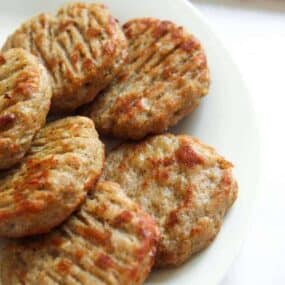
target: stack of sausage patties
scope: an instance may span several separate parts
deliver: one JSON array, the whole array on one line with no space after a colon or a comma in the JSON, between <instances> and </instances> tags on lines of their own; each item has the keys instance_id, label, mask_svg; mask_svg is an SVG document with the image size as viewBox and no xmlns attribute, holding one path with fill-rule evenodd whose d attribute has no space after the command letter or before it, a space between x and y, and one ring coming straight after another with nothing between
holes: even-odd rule
<instances>
[{"instance_id":1,"label":"stack of sausage patties","mask_svg":"<svg viewBox=\"0 0 285 285\"><path fill-rule=\"evenodd\" d=\"M237 197L237 184L232 174L233 165L208 146L191 136L164 133L198 106L202 97L208 93L209 75L207 60L200 42L183 28L171 22L150 18L133 19L121 26L104 5L99 4L71 3L59 9L56 14L39 14L21 25L7 40L0 55L0 236L7 240L1 255L1 285L92 284L138 285L144 282L153 267L168 268L175 267L185 262L194 254L208 246L220 229L225 213ZM128 141L110 151L105 162L104 145L99 138L97 131L100 135Z\"/></svg>"}]
</instances>

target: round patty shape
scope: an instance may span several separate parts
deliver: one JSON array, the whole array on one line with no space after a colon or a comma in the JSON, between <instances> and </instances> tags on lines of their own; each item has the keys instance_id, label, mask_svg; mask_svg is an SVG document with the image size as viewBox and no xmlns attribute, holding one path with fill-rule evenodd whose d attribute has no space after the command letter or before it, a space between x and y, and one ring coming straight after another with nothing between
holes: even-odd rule
<instances>
[{"instance_id":1,"label":"round patty shape","mask_svg":"<svg viewBox=\"0 0 285 285\"><path fill-rule=\"evenodd\" d=\"M181 135L164 134L150 138L138 144L125 144L119 147L108 155L105 168L101 178L116 182L126 191L127 195L137 202L150 214L154 217L159 227L162 236L156 259L156 267L178 266L186 261L190 256L206 247L213 240L220 228L225 212L233 203L237 195L237 184L232 175L232 164L216 153L214 149L189 136Z\"/></svg>"},{"instance_id":2,"label":"round patty shape","mask_svg":"<svg viewBox=\"0 0 285 285\"><path fill-rule=\"evenodd\" d=\"M38 285L65 284L76 285L80 284L89 285L135 285L142 284L148 275L153 264L159 236L158 229L153 219L140 208L137 204L127 197L122 189L117 184L105 181L97 184L96 188L91 192L80 210L76 213L66 222L56 230L42 237L11 242L5 247L2 259L1 276L1 285Z\"/></svg>"},{"instance_id":3,"label":"round patty shape","mask_svg":"<svg viewBox=\"0 0 285 285\"><path fill-rule=\"evenodd\" d=\"M209 76L206 58L199 41L192 35L188 34L184 29L168 21L164 21L148 18L130 20L122 27L129 42L129 54L128 63L108 88L85 110L85 114L93 119L100 133L121 138L140 139L149 134L159 134L174 125L186 115L196 108L203 96L207 94L209 83Z\"/></svg>"},{"instance_id":4,"label":"round patty shape","mask_svg":"<svg viewBox=\"0 0 285 285\"><path fill-rule=\"evenodd\" d=\"M62 7L55 16L50 14L41 14L27 21L16 31L9 37L3 48L5 50L14 47L21 47L26 49L41 58L42 61L49 71L52 82L53 94L51 110L55 113L69 112L86 103L92 101L98 92L110 82L119 70L126 57L127 47L126 39L120 27L105 6L99 4L75 3L71 3Z\"/></svg>"},{"instance_id":5,"label":"round patty shape","mask_svg":"<svg viewBox=\"0 0 285 285\"><path fill-rule=\"evenodd\" d=\"M38 59L23 49L12 49L8 51L0 54L0 170L9 168L15 164L20 162L30 147L33 138L37 132L45 123L47 114L49 110L51 97L51 91L49 78L46 69L40 63Z\"/></svg>"},{"instance_id":6,"label":"round patty shape","mask_svg":"<svg viewBox=\"0 0 285 285\"><path fill-rule=\"evenodd\" d=\"M93 123L90 119L83 117L69 117L50 123L44 128L40 130L33 141L31 148L21 164L12 170L0 173L0 236L9 237L19 237L47 232L52 228L56 226L66 219L83 201L87 192L91 189L101 173L104 159L104 149L102 144L99 140Z\"/></svg>"}]
</instances>

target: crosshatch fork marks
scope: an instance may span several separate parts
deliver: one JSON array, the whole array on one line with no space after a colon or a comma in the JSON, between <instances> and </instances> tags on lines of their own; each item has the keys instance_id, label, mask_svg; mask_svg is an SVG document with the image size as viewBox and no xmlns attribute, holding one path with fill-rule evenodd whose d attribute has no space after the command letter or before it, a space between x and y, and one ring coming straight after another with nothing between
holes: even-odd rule
<instances>
[{"instance_id":1,"label":"crosshatch fork marks","mask_svg":"<svg viewBox=\"0 0 285 285\"><path fill-rule=\"evenodd\" d=\"M199 41L184 29L169 21L163 21L151 18L140 18L129 21L122 26L130 44L127 64L108 88L104 90L86 110L86 114L92 118L100 133L119 138L139 140L148 135L162 133L175 124L198 106L201 98L207 94L209 86L209 74L206 57Z\"/></svg>"},{"instance_id":2,"label":"crosshatch fork marks","mask_svg":"<svg viewBox=\"0 0 285 285\"><path fill-rule=\"evenodd\" d=\"M42 61L48 70L52 81L53 93L51 108L51 112L56 113L64 113L72 111L80 106L93 100L96 95L111 81L120 70L125 60L127 53L127 41L119 25L111 15L107 8L99 4L91 3L71 3L62 7L56 15L48 14L41 14L24 23L16 32L9 37L2 50L6 50L12 47L21 47L30 51L41 58Z\"/></svg>"},{"instance_id":3,"label":"crosshatch fork marks","mask_svg":"<svg viewBox=\"0 0 285 285\"><path fill-rule=\"evenodd\" d=\"M35 240L27 240L24 244L20 240L11 242L13 250L8 244L4 251L4 255L9 256L1 269L2 285L10 285L9 278L17 278L26 285L38 285L40 280L49 280L54 284L87 284L114 285L120 284L129 285L141 285L150 271L152 265L159 236L157 228L152 218L142 211L140 207L127 197L121 188L116 184L104 181L99 182L83 206L61 226L55 230ZM99 233L110 235L111 240L106 240L107 247L103 244L104 240L99 238L98 244L95 237ZM123 242L128 239L127 235L134 237L135 243L125 244L126 248L122 247ZM119 231L124 227L125 234ZM91 238L93 232L95 240ZM84 227L85 233L81 232ZM8 273L13 270L13 274ZM25 275L20 274L25 271Z\"/></svg>"}]
</instances>

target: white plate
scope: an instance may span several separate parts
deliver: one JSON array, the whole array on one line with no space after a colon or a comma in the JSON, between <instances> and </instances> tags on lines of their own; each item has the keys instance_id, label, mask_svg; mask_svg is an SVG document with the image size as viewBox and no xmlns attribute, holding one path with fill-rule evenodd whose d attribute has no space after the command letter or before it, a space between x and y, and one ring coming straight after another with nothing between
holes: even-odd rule
<instances>
[{"instance_id":1,"label":"white plate","mask_svg":"<svg viewBox=\"0 0 285 285\"><path fill-rule=\"evenodd\" d=\"M176 127L173 131L191 134L216 147L218 151L235 163L235 173L239 181L240 193L238 200L226 217L222 230L211 246L183 266L175 270L160 271L153 273L147 284L192 285L202 285L215 284L219 282L238 251L245 233L249 214L252 207L257 189L257 180L259 169L259 144L253 111L247 90L236 67L233 63L228 53L204 20L194 7L185 0L146 0L142 1L128 0L107 0L101 1L107 4L118 19L123 22L130 18L148 16L172 20L185 27L199 38L204 46L206 51L210 67L212 83L209 96L205 98L199 108ZM1 43L5 40L6 36L14 30L21 21L41 11L53 11L66 0L48 0L44 1L34 0L7 0L0 2L0 39Z\"/></svg>"}]
</instances>

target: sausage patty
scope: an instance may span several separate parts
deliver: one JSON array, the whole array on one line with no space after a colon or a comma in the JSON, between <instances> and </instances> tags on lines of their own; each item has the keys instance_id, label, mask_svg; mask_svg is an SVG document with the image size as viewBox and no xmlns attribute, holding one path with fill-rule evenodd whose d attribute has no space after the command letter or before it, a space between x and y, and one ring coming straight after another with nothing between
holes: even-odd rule
<instances>
[{"instance_id":1,"label":"sausage patty","mask_svg":"<svg viewBox=\"0 0 285 285\"><path fill-rule=\"evenodd\" d=\"M22 24L22 26L9 37L3 48L5 50L14 47L21 47L28 50L39 57L48 70L52 81L53 94L51 110L55 113L68 112L73 110L83 104L91 101L101 89L105 87L113 78L119 70L126 56L127 43L124 35L120 27L107 8L103 5L92 3L71 3L64 6L58 11L56 15L48 14L42 14L35 17Z\"/></svg>"},{"instance_id":2,"label":"sausage patty","mask_svg":"<svg viewBox=\"0 0 285 285\"><path fill-rule=\"evenodd\" d=\"M95 182L101 173L104 159L104 151L103 144L99 141L98 136L93 123L90 119L83 117L69 117L51 123L39 131L32 143L31 148L22 162L12 170L0 173L0 236L9 237L18 237L36 234L46 232L59 224L67 218L83 201L87 193L93 186Z\"/></svg>"},{"instance_id":3,"label":"sausage patty","mask_svg":"<svg viewBox=\"0 0 285 285\"><path fill-rule=\"evenodd\" d=\"M8 51L0 54L0 170L9 168L22 160L25 154L30 148L32 140L37 132L45 123L47 114L50 108L51 92L49 77L45 68L40 63L38 59L23 49L12 49Z\"/></svg>"},{"instance_id":4,"label":"sausage patty","mask_svg":"<svg viewBox=\"0 0 285 285\"><path fill-rule=\"evenodd\" d=\"M168 129L197 107L202 97L207 94L209 85L209 73L205 54L198 40L181 27L177 26L172 22L149 18L130 20L122 27L129 42L129 55L128 62L116 78L107 89L102 92L89 107L86 107L85 114L93 119L100 133L125 139L140 139L150 134L158 134Z\"/></svg>"},{"instance_id":5,"label":"sausage patty","mask_svg":"<svg viewBox=\"0 0 285 285\"><path fill-rule=\"evenodd\" d=\"M237 194L237 184L232 174L232 164L216 153L214 149L189 136L165 134L149 138L137 144L124 144L113 151L108 155L102 177L104 179L116 182L126 191L127 195L139 203L147 212L153 216L159 226L162 238L160 243L156 260L156 267L176 266L184 262L192 255L208 246L220 229L225 212L235 201Z\"/></svg>"},{"instance_id":6,"label":"sausage patty","mask_svg":"<svg viewBox=\"0 0 285 285\"><path fill-rule=\"evenodd\" d=\"M118 285L141 285L148 275L153 263L159 236L158 230L153 219L140 208L136 203L129 199L118 185L108 182L101 182L90 193L80 210L72 216L59 228L43 236L11 242L5 247L2 257L1 276L1 285L16 285L20 284L31 285L51 285L55 284L86 285L105 285L109 284Z\"/></svg>"}]
</instances>

